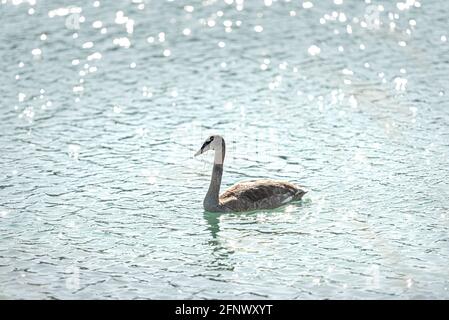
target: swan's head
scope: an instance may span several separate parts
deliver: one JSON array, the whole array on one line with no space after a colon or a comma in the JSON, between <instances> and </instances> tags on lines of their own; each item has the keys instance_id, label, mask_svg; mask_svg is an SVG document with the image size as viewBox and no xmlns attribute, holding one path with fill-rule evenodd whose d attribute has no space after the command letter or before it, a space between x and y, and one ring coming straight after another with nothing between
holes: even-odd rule
<instances>
[{"instance_id":1,"label":"swan's head","mask_svg":"<svg viewBox=\"0 0 449 320\"><path fill-rule=\"evenodd\" d=\"M201 147L196 153L195 156L197 156L204 153L209 150L220 151L221 151L223 157L224 159L224 144L225 146L224 139L219 135L212 135L207 138Z\"/></svg>"}]
</instances>

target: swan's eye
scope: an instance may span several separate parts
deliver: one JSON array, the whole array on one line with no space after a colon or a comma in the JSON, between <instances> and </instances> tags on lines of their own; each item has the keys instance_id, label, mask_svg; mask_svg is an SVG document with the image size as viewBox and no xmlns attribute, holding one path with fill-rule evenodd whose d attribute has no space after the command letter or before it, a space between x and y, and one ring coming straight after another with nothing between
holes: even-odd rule
<instances>
[{"instance_id":1,"label":"swan's eye","mask_svg":"<svg viewBox=\"0 0 449 320\"><path fill-rule=\"evenodd\" d=\"M212 136L210 137L209 138L209 142L212 142L214 139L214 137Z\"/></svg>"}]
</instances>

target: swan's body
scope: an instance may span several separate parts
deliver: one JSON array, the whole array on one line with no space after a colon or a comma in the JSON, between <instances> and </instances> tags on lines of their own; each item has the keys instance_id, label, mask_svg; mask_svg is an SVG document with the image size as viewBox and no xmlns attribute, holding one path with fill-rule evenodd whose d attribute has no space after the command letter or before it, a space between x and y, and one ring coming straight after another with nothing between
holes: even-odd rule
<instances>
[{"instance_id":1,"label":"swan's body","mask_svg":"<svg viewBox=\"0 0 449 320\"><path fill-rule=\"evenodd\" d=\"M296 185L288 182L268 179L240 182L231 187L220 196L219 194L221 181L223 172L223 165L225 154L225 144L224 139L220 136L216 135L208 138L204 143L196 155L202 154L208 150L215 150L214 163L210 185L203 204L205 210L213 212L234 212L276 208L292 201L300 200L306 192Z\"/></svg>"}]
</instances>

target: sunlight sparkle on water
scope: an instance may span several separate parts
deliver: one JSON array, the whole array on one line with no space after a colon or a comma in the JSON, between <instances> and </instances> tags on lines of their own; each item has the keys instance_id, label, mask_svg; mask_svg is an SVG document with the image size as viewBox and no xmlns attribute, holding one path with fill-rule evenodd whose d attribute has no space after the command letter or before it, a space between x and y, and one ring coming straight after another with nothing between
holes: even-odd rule
<instances>
[{"instance_id":1,"label":"sunlight sparkle on water","mask_svg":"<svg viewBox=\"0 0 449 320\"><path fill-rule=\"evenodd\" d=\"M113 112L117 114L121 113L122 112L122 108L118 105L115 105L113 108Z\"/></svg>"},{"instance_id":2,"label":"sunlight sparkle on water","mask_svg":"<svg viewBox=\"0 0 449 320\"><path fill-rule=\"evenodd\" d=\"M42 50L38 48L36 48L31 51L31 52L33 56L38 56L42 54Z\"/></svg>"},{"instance_id":3,"label":"sunlight sparkle on water","mask_svg":"<svg viewBox=\"0 0 449 320\"><path fill-rule=\"evenodd\" d=\"M254 30L258 33L262 32L263 31L263 27L259 25L256 25L254 28Z\"/></svg>"},{"instance_id":4,"label":"sunlight sparkle on water","mask_svg":"<svg viewBox=\"0 0 449 320\"><path fill-rule=\"evenodd\" d=\"M90 42L85 42L82 46L82 48L87 49L89 49L93 47L94 46L93 42L92 42L88 41Z\"/></svg>"},{"instance_id":5,"label":"sunlight sparkle on water","mask_svg":"<svg viewBox=\"0 0 449 320\"><path fill-rule=\"evenodd\" d=\"M0 209L0 218L6 218L8 216L8 212L6 210Z\"/></svg>"},{"instance_id":6,"label":"sunlight sparkle on water","mask_svg":"<svg viewBox=\"0 0 449 320\"><path fill-rule=\"evenodd\" d=\"M96 29L101 28L102 28L103 24L101 21L97 20L98 21L94 21L92 24L92 27Z\"/></svg>"},{"instance_id":7,"label":"sunlight sparkle on water","mask_svg":"<svg viewBox=\"0 0 449 320\"><path fill-rule=\"evenodd\" d=\"M102 58L102 56L100 52L96 52L92 54L87 57L87 60L90 61L94 60L98 60ZM79 64L79 59L78 62Z\"/></svg>"},{"instance_id":8,"label":"sunlight sparkle on water","mask_svg":"<svg viewBox=\"0 0 449 320\"><path fill-rule=\"evenodd\" d=\"M79 160L79 156L80 150L81 149L80 145L74 144L69 144L68 147L68 153L69 157L77 161Z\"/></svg>"},{"instance_id":9,"label":"sunlight sparkle on water","mask_svg":"<svg viewBox=\"0 0 449 320\"><path fill-rule=\"evenodd\" d=\"M302 5L304 9L309 9L313 7L314 6L312 2L308 1L304 1Z\"/></svg>"},{"instance_id":10,"label":"sunlight sparkle on water","mask_svg":"<svg viewBox=\"0 0 449 320\"><path fill-rule=\"evenodd\" d=\"M131 44L130 40L126 37L122 37L120 38L115 38L113 41L114 44L119 46L121 47L128 48L132 45Z\"/></svg>"},{"instance_id":11,"label":"sunlight sparkle on water","mask_svg":"<svg viewBox=\"0 0 449 320\"><path fill-rule=\"evenodd\" d=\"M321 49L317 46L315 45L313 45L309 47L308 50L309 55L313 56L318 55L321 53Z\"/></svg>"}]
</instances>

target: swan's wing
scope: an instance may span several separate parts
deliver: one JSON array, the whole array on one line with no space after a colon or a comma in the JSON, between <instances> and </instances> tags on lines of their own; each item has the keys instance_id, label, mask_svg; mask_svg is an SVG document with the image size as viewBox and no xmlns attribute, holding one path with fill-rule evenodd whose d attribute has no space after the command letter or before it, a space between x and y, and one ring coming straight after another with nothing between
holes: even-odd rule
<instances>
[{"instance_id":1,"label":"swan's wing","mask_svg":"<svg viewBox=\"0 0 449 320\"><path fill-rule=\"evenodd\" d=\"M233 210L240 211L247 210L266 209L275 208L293 200L299 200L305 192L299 187L291 183L277 180L258 180L254 181L245 181L236 184L223 193L220 197L220 202L227 207Z\"/></svg>"}]
</instances>

